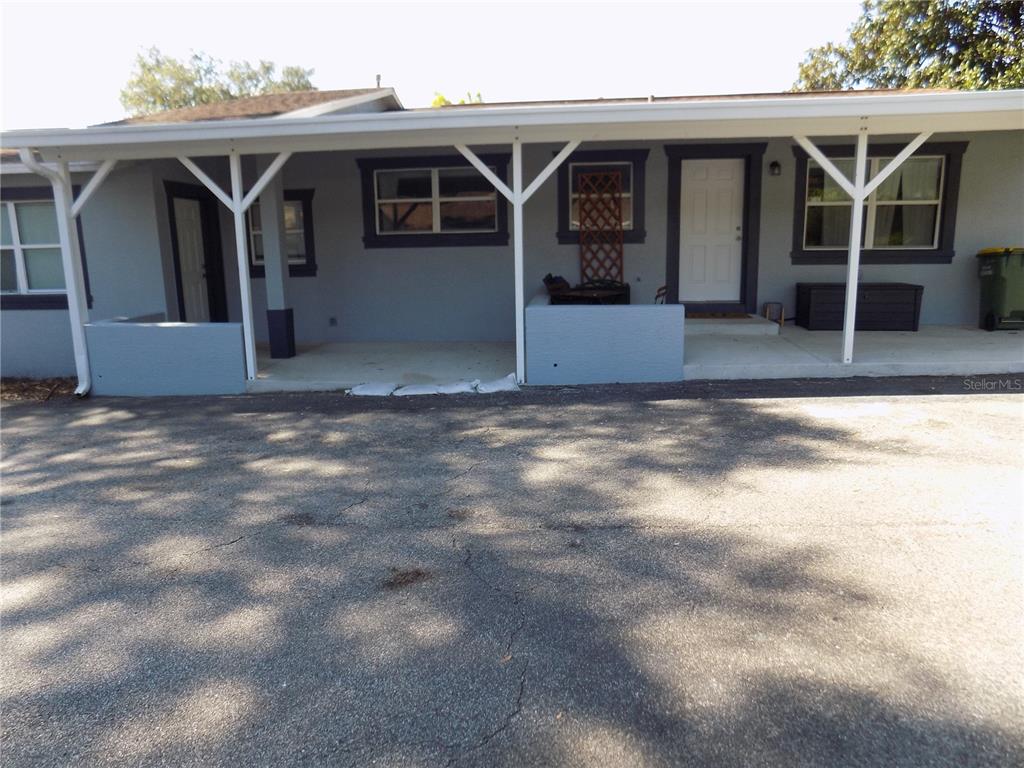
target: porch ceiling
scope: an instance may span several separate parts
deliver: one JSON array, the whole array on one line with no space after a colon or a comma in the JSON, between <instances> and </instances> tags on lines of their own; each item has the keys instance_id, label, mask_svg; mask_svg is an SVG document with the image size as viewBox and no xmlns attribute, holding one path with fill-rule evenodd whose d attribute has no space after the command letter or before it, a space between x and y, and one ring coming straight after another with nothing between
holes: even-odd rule
<instances>
[{"instance_id":1,"label":"porch ceiling","mask_svg":"<svg viewBox=\"0 0 1024 768\"><path fill-rule=\"evenodd\" d=\"M874 135L916 133L925 125L934 132L1024 129L1024 90L1013 91L844 95L794 99L786 97L649 103L482 107L470 110L431 110L308 117L229 120L208 124L103 126L85 129L11 131L0 135L4 148L36 148L46 160L145 159L188 155L194 157L229 153L258 154L282 151L318 151L433 146L507 144L515 138L531 143L580 139L584 141L717 139L803 135L818 136L850 136L866 126Z\"/></svg>"}]
</instances>

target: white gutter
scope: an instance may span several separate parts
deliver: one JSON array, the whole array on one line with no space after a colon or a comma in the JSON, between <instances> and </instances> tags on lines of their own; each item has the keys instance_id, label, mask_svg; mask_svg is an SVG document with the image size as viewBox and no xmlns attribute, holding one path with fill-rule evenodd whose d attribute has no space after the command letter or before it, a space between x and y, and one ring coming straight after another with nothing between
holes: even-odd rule
<instances>
[{"instance_id":1,"label":"white gutter","mask_svg":"<svg viewBox=\"0 0 1024 768\"><path fill-rule=\"evenodd\" d=\"M1003 91L905 94L712 99L674 102L475 107L351 114L336 114L302 118L259 118L189 123L104 126L82 129L39 129L11 131L0 134L0 141L5 147L62 148L279 138L412 131L443 131L518 128L525 138L527 128L567 128L610 124L697 123L724 121L823 120L839 118L884 117L962 116L985 113L1001 113L1009 118L1001 127L1024 128L1024 90ZM750 135L761 135L754 125Z\"/></svg>"}]
</instances>

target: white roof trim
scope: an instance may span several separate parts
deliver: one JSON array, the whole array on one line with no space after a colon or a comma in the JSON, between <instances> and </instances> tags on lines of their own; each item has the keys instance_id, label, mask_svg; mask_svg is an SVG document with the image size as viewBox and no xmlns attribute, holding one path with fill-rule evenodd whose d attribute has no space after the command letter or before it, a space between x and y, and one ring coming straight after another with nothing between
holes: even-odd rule
<instances>
[{"instance_id":1,"label":"white roof trim","mask_svg":"<svg viewBox=\"0 0 1024 768\"><path fill-rule=\"evenodd\" d=\"M75 129L11 131L0 135L3 147L39 149L47 158L102 159L109 157L165 157L188 153L194 156L241 152L311 151L466 144L507 143L516 135L526 142L562 141L571 138L593 141L656 139L686 140L707 138L850 135L866 124L873 134L918 133L924 126L936 132L1024 129L1024 90L978 92L830 95L800 97L703 99L674 102L484 107L249 119L180 124L134 124Z\"/></svg>"},{"instance_id":2,"label":"white roof trim","mask_svg":"<svg viewBox=\"0 0 1024 768\"><path fill-rule=\"evenodd\" d=\"M331 114L342 113L353 108L375 101L389 99L392 103L392 108L399 110L404 109L393 88L384 88L379 90L363 94L338 99L276 115L270 118L275 120L286 119L295 119L315 117Z\"/></svg>"}]
</instances>

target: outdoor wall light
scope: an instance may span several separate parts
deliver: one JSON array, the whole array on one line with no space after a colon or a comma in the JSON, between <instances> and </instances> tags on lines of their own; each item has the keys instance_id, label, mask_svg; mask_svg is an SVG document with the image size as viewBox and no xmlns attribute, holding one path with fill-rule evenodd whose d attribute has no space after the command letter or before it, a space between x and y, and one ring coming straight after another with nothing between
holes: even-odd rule
<instances>
[{"instance_id":1,"label":"outdoor wall light","mask_svg":"<svg viewBox=\"0 0 1024 768\"><path fill-rule=\"evenodd\" d=\"M781 164L777 161L772 161L769 165L769 174L772 176L781 176Z\"/></svg>"}]
</instances>

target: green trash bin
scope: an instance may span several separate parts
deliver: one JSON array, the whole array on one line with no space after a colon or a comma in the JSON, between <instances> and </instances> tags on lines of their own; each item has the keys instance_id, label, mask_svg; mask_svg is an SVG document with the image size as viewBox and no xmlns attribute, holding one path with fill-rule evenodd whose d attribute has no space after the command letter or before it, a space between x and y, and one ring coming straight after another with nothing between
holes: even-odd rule
<instances>
[{"instance_id":1,"label":"green trash bin","mask_svg":"<svg viewBox=\"0 0 1024 768\"><path fill-rule=\"evenodd\" d=\"M999 329L1024 328L1024 247L983 248L977 255L979 265L980 293L979 321L982 328L991 331Z\"/></svg>"}]
</instances>

